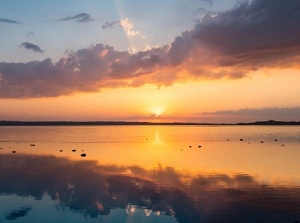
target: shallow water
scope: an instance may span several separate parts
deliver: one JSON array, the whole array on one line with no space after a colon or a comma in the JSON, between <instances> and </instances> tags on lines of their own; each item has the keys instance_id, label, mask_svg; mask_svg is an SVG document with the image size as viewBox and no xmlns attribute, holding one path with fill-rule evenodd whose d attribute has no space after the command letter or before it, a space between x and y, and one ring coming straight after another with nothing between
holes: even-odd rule
<instances>
[{"instance_id":1,"label":"shallow water","mask_svg":"<svg viewBox=\"0 0 300 223\"><path fill-rule=\"evenodd\" d=\"M181 222L295 222L300 219L300 127L293 126L118 126L70 126L66 127L0 127L0 222L134 222ZM83 152L87 157L82 157Z\"/></svg>"}]
</instances>

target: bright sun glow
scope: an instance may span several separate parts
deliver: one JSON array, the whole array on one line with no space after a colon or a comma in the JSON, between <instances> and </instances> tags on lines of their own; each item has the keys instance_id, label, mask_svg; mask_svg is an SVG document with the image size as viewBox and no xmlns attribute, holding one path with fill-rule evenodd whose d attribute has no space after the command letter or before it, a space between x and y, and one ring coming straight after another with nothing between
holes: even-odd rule
<instances>
[{"instance_id":1,"label":"bright sun glow","mask_svg":"<svg viewBox=\"0 0 300 223\"><path fill-rule=\"evenodd\" d=\"M152 114L153 114L155 118L156 116L156 118L161 116L165 111L166 110L162 107L154 107L152 110Z\"/></svg>"}]
</instances>

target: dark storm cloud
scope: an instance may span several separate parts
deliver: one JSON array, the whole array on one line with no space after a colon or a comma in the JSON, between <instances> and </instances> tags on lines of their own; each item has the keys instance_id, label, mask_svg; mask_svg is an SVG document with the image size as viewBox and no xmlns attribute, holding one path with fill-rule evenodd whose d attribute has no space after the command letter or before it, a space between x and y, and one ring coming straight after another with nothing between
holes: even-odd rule
<instances>
[{"instance_id":1,"label":"dark storm cloud","mask_svg":"<svg viewBox=\"0 0 300 223\"><path fill-rule=\"evenodd\" d=\"M22 23L14 20L13 20L2 18L0 18L0 23L5 23L16 24L20 24Z\"/></svg>"},{"instance_id":2,"label":"dark storm cloud","mask_svg":"<svg viewBox=\"0 0 300 223\"><path fill-rule=\"evenodd\" d=\"M65 17L58 20L61 21L67 21L72 20L74 21L83 23L92 21L94 20L91 16L90 14L86 13L80 13L74 16L68 17Z\"/></svg>"},{"instance_id":3,"label":"dark storm cloud","mask_svg":"<svg viewBox=\"0 0 300 223\"><path fill-rule=\"evenodd\" d=\"M27 42L23 42L21 45L21 47L24 47L25 49L32 50L35 52L43 52L43 50L41 50L41 48L37 45Z\"/></svg>"},{"instance_id":4,"label":"dark storm cloud","mask_svg":"<svg viewBox=\"0 0 300 223\"><path fill-rule=\"evenodd\" d=\"M54 63L49 59L42 61L34 61L26 63L0 63L0 97L49 97L81 91L89 92L98 91L105 87L122 87L126 86L137 87L149 83L159 86L166 85L171 85L176 82L191 79L219 79L224 78L233 79L242 78L251 72L264 68L289 68L300 69L300 0L275 0L271 2L267 0L254 0L252 1L244 1L231 10L217 13L208 13L195 25L194 29L185 31L169 45L132 54L115 50L113 47L99 44L70 53L65 57ZM90 14L82 13L75 16L61 19L61 21L74 20L80 22L91 21ZM118 21L104 23L103 29L117 25Z\"/></svg>"}]
</instances>

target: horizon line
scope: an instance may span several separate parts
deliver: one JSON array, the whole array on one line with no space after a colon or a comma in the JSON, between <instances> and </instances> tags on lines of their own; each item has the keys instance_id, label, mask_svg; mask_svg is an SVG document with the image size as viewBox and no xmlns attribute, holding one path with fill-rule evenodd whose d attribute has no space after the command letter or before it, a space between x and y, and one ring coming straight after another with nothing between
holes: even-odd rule
<instances>
[{"instance_id":1,"label":"horizon line","mask_svg":"<svg viewBox=\"0 0 300 223\"><path fill-rule=\"evenodd\" d=\"M0 126L75 126L92 125L96 126L107 125L159 125L300 125L300 121L282 121L274 120L260 121L248 122L226 123L220 123L198 122L161 122L139 121L111 121L113 120L105 121L50 121L29 121L7 120L0 120Z\"/></svg>"}]
</instances>

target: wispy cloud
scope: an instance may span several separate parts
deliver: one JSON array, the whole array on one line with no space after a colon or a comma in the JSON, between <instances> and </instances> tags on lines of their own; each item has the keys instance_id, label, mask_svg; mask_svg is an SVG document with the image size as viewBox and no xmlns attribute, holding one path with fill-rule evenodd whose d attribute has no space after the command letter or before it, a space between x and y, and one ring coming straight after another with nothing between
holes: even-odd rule
<instances>
[{"instance_id":1,"label":"wispy cloud","mask_svg":"<svg viewBox=\"0 0 300 223\"><path fill-rule=\"evenodd\" d=\"M29 38L29 37L33 37L35 34L36 33L30 31L26 33L26 37Z\"/></svg>"},{"instance_id":2,"label":"wispy cloud","mask_svg":"<svg viewBox=\"0 0 300 223\"><path fill-rule=\"evenodd\" d=\"M224 110L212 112L197 113L196 115L200 117L211 118L212 120L215 119L226 120L226 118L229 122L232 120L238 120L243 122L264 121L271 119L281 121L299 121L300 119L300 107L288 107L282 108L276 107L273 107L269 108L247 108L236 110Z\"/></svg>"},{"instance_id":3,"label":"wispy cloud","mask_svg":"<svg viewBox=\"0 0 300 223\"><path fill-rule=\"evenodd\" d=\"M89 22L94 20L91 16L90 14L86 13L80 13L74 16L66 17L59 19L59 21L67 21L71 20L82 23Z\"/></svg>"},{"instance_id":4,"label":"wispy cloud","mask_svg":"<svg viewBox=\"0 0 300 223\"><path fill-rule=\"evenodd\" d=\"M300 1L290 0L274 0L271 5L269 0L254 0L241 3L229 11L217 13L209 13L190 30L184 32L168 45L133 54L126 52L117 51L113 47L100 44L73 52L67 56L54 63L49 59L42 61L34 61L26 63L0 63L0 97L34 97L55 96L80 91L97 91L105 87L121 87L126 86L137 87L148 83L158 85L171 85L176 82L188 79L201 79L242 78L248 75L250 71L266 68L289 68L300 69L300 30L298 26L300 22ZM139 35L139 31L134 30L131 20L126 19L104 24L104 29L118 24L122 26L129 37ZM64 18L70 20L75 17Z\"/></svg>"},{"instance_id":5,"label":"wispy cloud","mask_svg":"<svg viewBox=\"0 0 300 223\"><path fill-rule=\"evenodd\" d=\"M102 29L111 28L112 28L116 25L120 25L120 21L118 20L110 22L104 22L106 23L102 25Z\"/></svg>"},{"instance_id":6,"label":"wispy cloud","mask_svg":"<svg viewBox=\"0 0 300 223\"><path fill-rule=\"evenodd\" d=\"M22 23L14 20L13 20L2 18L0 18L0 23L5 23L16 24L20 24Z\"/></svg>"},{"instance_id":7,"label":"wispy cloud","mask_svg":"<svg viewBox=\"0 0 300 223\"><path fill-rule=\"evenodd\" d=\"M39 46L32 43L27 42L23 42L21 45L21 47L26 48L24 49L33 50L35 52L41 52L39 53L43 52Z\"/></svg>"}]
</instances>

